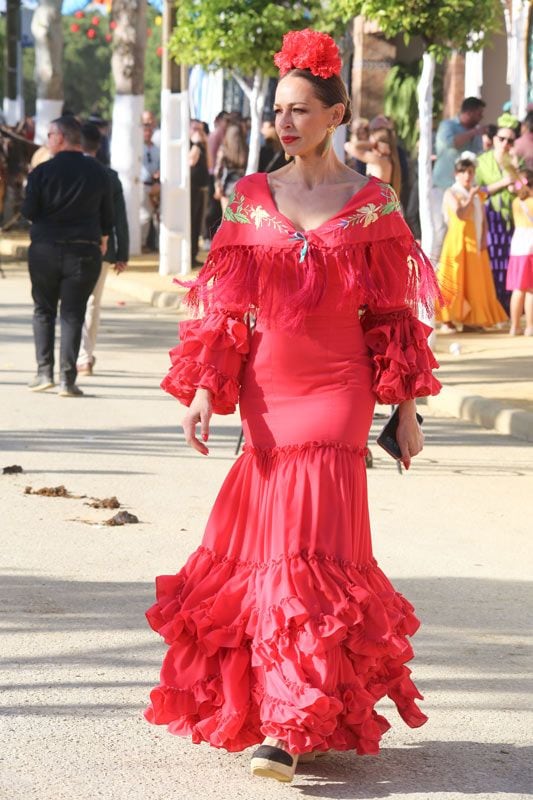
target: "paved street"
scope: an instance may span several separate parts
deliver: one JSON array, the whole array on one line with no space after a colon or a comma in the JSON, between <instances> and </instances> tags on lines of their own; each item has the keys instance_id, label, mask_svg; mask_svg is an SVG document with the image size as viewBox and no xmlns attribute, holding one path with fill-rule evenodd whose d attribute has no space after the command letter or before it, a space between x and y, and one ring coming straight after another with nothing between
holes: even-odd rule
<instances>
[{"instance_id":1,"label":"paved street","mask_svg":"<svg viewBox=\"0 0 533 800\"><path fill-rule=\"evenodd\" d=\"M146 724L141 712L156 681L165 646L145 623L144 611L153 601L153 576L176 571L200 541L208 510L231 463L239 429L238 417L214 417L208 460L187 450L179 432L180 406L157 388L176 337L177 313L161 311L107 291L95 375L79 382L88 395L82 400L60 399L54 391L35 396L25 388L34 371L29 283L22 268L9 270L0 285L0 467L19 463L25 473L0 476L2 520L1 610L0 797L10 800L188 800L196 796L211 800L266 800L282 798L432 800L517 800L531 796L533 781L531 649L531 503L533 480L531 445L422 408L428 445L408 474L398 475L392 462L374 446L375 468L368 472L375 552L384 570L415 605L424 625L415 638L414 672L430 721L421 729L409 730L388 703L382 708L393 724L378 758L337 754L300 768L292 787L249 777L249 753L231 754L192 744ZM101 523L117 512L88 507L89 499L113 496L141 522L137 525L109 528ZM24 490L63 485L77 498L35 496Z\"/></svg>"}]
</instances>

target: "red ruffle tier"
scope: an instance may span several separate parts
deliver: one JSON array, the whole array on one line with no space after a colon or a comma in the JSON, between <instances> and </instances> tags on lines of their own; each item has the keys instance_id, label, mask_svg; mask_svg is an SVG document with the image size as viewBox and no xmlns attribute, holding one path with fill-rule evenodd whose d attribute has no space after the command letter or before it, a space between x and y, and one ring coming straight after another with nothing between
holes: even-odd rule
<instances>
[{"instance_id":1,"label":"red ruffle tier","mask_svg":"<svg viewBox=\"0 0 533 800\"><path fill-rule=\"evenodd\" d=\"M267 735L285 740L293 752L354 749L361 754L377 754L381 736L389 727L388 721L373 709L377 701L389 695L407 724L415 728L427 720L414 701L420 697L405 663L414 656L408 638L419 626L410 603L396 591L371 556L362 564L326 555L324 550L290 552L277 558L244 560L222 556L206 545L199 548L177 575L157 578L157 603L146 613L150 624L170 645L161 670L161 684L152 691L147 720L155 724L166 724L171 733L191 736L194 742L203 742L235 752L260 742ZM239 522L251 497L263 497L258 488L266 473L269 477L269 489L293 520L304 492L308 498L308 516L300 520L313 541L313 522L329 542L352 537L343 517L355 518L349 486L360 481L359 469L364 471L363 452L339 444L314 443L298 448L278 448L265 452L247 451L235 464L219 496L222 516L231 497L242 497L232 505L233 531L218 538L225 553L239 548ZM330 527L325 530L321 518L327 508L324 495L312 499L309 490L318 481L323 488L328 472L344 502L330 514ZM255 551L282 534L270 529L277 516L265 515ZM206 532L207 540L220 520L216 504ZM300 475L298 487L291 478Z\"/></svg>"}]
</instances>

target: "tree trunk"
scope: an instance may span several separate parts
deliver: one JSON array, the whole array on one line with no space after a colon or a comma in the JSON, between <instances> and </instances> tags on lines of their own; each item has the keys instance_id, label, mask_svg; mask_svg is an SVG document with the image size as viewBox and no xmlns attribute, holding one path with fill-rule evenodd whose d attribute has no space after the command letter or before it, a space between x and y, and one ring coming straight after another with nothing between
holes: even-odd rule
<instances>
[{"instance_id":1,"label":"tree trunk","mask_svg":"<svg viewBox=\"0 0 533 800\"><path fill-rule=\"evenodd\" d=\"M508 63L507 72L507 82L510 86L511 112L520 119L524 118L527 112L528 92L528 72L526 62L528 49L527 44L530 10L530 3L526 0L512 0L510 12L508 6L504 15L506 27Z\"/></svg>"},{"instance_id":2,"label":"tree trunk","mask_svg":"<svg viewBox=\"0 0 533 800\"><path fill-rule=\"evenodd\" d=\"M31 28L35 43L35 78L37 91L36 108L36 129L35 142L42 144L46 143L49 123L60 115L63 107L64 99L62 64L63 56L63 35L61 17L61 10L62 0L40 0L39 4L33 13Z\"/></svg>"},{"instance_id":3,"label":"tree trunk","mask_svg":"<svg viewBox=\"0 0 533 800\"><path fill-rule=\"evenodd\" d=\"M435 57L426 51L423 55L423 66L418 88L419 118L419 151L418 160L419 210L421 229L421 246L426 254L431 255L433 250L434 235L431 212L432 165L431 157L432 153L433 88L435 69ZM420 316L432 325L433 320L428 320L425 314L421 309ZM434 334L432 333L429 339L430 347L434 346Z\"/></svg>"},{"instance_id":4,"label":"tree trunk","mask_svg":"<svg viewBox=\"0 0 533 800\"><path fill-rule=\"evenodd\" d=\"M130 231L130 251L132 255L139 254L141 250L140 213L142 197L142 185L140 180L143 144L141 117L144 106L144 65L146 38L146 0L113 0L112 15L116 25L113 37L112 71L116 90L113 110L111 152L111 164L119 174L125 195L127 214Z\"/></svg>"},{"instance_id":5,"label":"tree trunk","mask_svg":"<svg viewBox=\"0 0 533 800\"><path fill-rule=\"evenodd\" d=\"M7 0L6 9L6 61L5 96L11 101L16 101L18 90L18 56L20 37L20 0ZM14 124L9 121L8 124Z\"/></svg>"},{"instance_id":6,"label":"tree trunk","mask_svg":"<svg viewBox=\"0 0 533 800\"><path fill-rule=\"evenodd\" d=\"M246 173L247 175L258 171L260 148L260 131L263 111L268 90L269 78L263 74L260 70L257 70L254 75L252 87L249 87L242 77L236 73L231 73L247 97L250 105L250 112L251 124L248 159Z\"/></svg>"},{"instance_id":7,"label":"tree trunk","mask_svg":"<svg viewBox=\"0 0 533 800\"><path fill-rule=\"evenodd\" d=\"M250 102L251 126L247 170L247 174L257 172L259 164L260 148L261 144L260 133L263 112L269 84L269 79L258 70L255 74Z\"/></svg>"},{"instance_id":8,"label":"tree trunk","mask_svg":"<svg viewBox=\"0 0 533 800\"><path fill-rule=\"evenodd\" d=\"M435 70L435 57L425 51L423 57L423 66L418 88L419 116L419 127L420 131L418 163L419 173L418 179L419 183L419 208L422 238L422 248L428 255L432 253L433 243L433 229L431 217L431 198L432 176L431 162L432 148L433 89Z\"/></svg>"}]
</instances>

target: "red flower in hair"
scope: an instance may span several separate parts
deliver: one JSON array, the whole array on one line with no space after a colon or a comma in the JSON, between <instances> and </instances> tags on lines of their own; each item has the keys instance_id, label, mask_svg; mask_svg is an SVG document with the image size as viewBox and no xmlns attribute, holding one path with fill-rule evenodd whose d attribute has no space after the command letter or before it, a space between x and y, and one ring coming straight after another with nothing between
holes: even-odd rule
<instances>
[{"instance_id":1,"label":"red flower in hair","mask_svg":"<svg viewBox=\"0 0 533 800\"><path fill-rule=\"evenodd\" d=\"M284 35L282 48L274 57L274 62L279 69L281 78L292 69L306 69L316 76L327 79L333 75L340 75L342 64L338 48L333 39L327 34L309 29L290 31Z\"/></svg>"}]
</instances>

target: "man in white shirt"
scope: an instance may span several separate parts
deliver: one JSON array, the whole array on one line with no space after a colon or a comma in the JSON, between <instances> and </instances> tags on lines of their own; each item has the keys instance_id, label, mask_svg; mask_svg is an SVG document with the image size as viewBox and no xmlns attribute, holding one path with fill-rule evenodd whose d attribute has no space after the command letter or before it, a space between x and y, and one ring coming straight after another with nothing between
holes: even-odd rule
<instances>
[{"instance_id":1,"label":"man in white shirt","mask_svg":"<svg viewBox=\"0 0 533 800\"><path fill-rule=\"evenodd\" d=\"M158 219L160 191L160 150L152 141L155 124L153 114L149 111L144 111L142 117L144 146L141 170L141 179L143 186L143 198L140 213L141 235L141 245L145 248L155 249L154 242L157 238Z\"/></svg>"}]
</instances>

